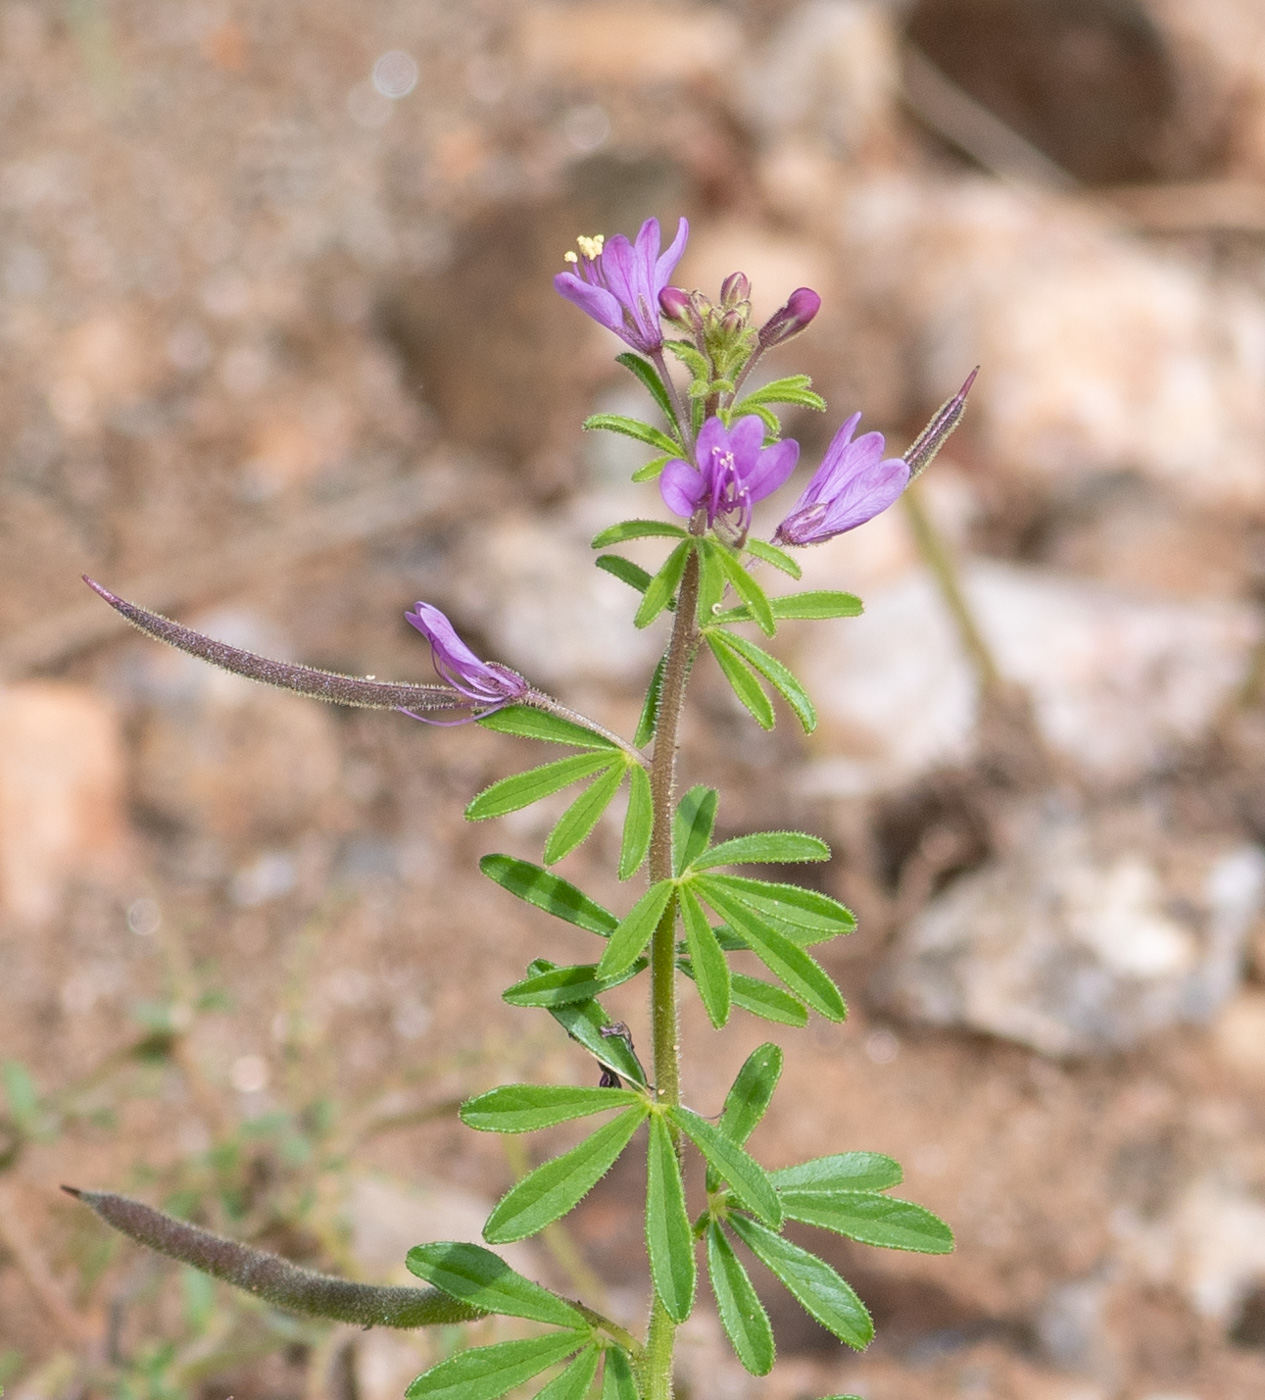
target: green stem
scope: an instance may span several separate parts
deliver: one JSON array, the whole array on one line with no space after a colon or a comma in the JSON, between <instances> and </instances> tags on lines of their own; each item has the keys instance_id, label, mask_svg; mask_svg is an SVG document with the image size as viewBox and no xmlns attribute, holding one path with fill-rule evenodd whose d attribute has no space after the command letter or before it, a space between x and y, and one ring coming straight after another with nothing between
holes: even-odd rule
<instances>
[{"instance_id":1,"label":"green stem","mask_svg":"<svg viewBox=\"0 0 1265 1400\"><path fill-rule=\"evenodd\" d=\"M688 677L697 643L697 615L700 569L698 554L692 551L687 561L679 591L660 695L650 775L653 819L649 858L651 882L672 878L673 872L673 828L677 738ZM673 1106L680 1104L680 1052L676 994L676 899L671 900L656 928L651 945L651 1012L655 1094L662 1105ZM655 1295L652 1304L642 1377L645 1400L671 1400L675 1325Z\"/></svg>"}]
</instances>

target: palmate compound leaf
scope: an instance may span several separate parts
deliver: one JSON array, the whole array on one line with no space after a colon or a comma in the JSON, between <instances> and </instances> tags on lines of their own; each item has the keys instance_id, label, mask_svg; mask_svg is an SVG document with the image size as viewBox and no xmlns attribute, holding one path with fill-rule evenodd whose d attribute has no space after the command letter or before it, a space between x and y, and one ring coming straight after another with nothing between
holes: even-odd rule
<instances>
[{"instance_id":1,"label":"palmate compound leaf","mask_svg":"<svg viewBox=\"0 0 1265 1400\"><path fill-rule=\"evenodd\" d=\"M627 1040L620 1034L611 1034L617 1028L597 1000L588 1000L548 1009L550 1014L566 1032L601 1064L625 1080L644 1087L648 1084L645 1071ZM533 975L551 970L555 966L546 960L538 959L529 964L528 972Z\"/></svg>"},{"instance_id":2,"label":"palmate compound leaf","mask_svg":"<svg viewBox=\"0 0 1265 1400\"><path fill-rule=\"evenodd\" d=\"M846 1006L838 989L825 971L804 950L743 903L721 883L723 876L699 875L691 882L694 889L783 983L792 993L828 1019L842 1021L846 1016Z\"/></svg>"},{"instance_id":3,"label":"palmate compound leaf","mask_svg":"<svg viewBox=\"0 0 1265 1400\"><path fill-rule=\"evenodd\" d=\"M688 863L695 869L701 870L728 864L769 863L783 864L826 861L830 858L830 847L819 838L800 832L781 831L757 833L731 839L696 855Z\"/></svg>"},{"instance_id":4,"label":"palmate compound leaf","mask_svg":"<svg viewBox=\"0 0 1265 1400\"><path fill-rule=\"evenodd\" d=\"M707 1227L707 1253L709 1277L722 1324L741 1363L749 1373L759 1376L769 1374L775 1359L775 1343L768 1317L745 1270L718 1224L713 1221Z\"/></svg>"},{"instance_id":5,"label":"palmate compound leaf","mask_svg":"<svg viewBox=\"0 0 1265 1400\"><path fill-rule=\"evenodd\" d=\"M811 733L816 728L817 718L815 707L806 689L788 668L765 650L743 637L709 627L707 635L714 653L718 644L726 652L734 654L755 672L775 688L795 714L805 733Z\"/></svg>"},{"instance_id":6,"label":"palmate compound leaf","mask_svg":"<svg viewBox=\"0 0 1265 1400\"><path fill-rule=\"evenodd\" d=\"M502 779L480 792L467 807L465 815L468 820L483 820L517 811L584 779L594 777L613 767L622 771L624 760L618 752L604 751L575 755Z\"/></svg>"},{"instance_id":7,"label":"palmate compound leaf","mask_svg":"<svg viewBox=\"0 0 1265 1400\"><path fill-rule=\"evenodd\" d=\"M519 704L505 707L482 717L478 722L483 727L498 732L592 750L612 750L618 747L610 739L574 722L531 706Z\"/></svg>"},{"instance_id":8,"label":"palmate compound leaf","mask_svg":"<svg viewBox=\"0 0 1265 1400\"><path fill-rule=\"evenodd\" d=\"M616 915L591 899L571 883L533 863L503 854L495 853L484 856L479 863L479 868L487 877L518 898L562 920L603 937L610 936L620 921Z\"/></svg>"},{"instance_id":9,"label":"palmate compound leaf","mask_svg":"<svg viewBox=\"0 0 1265 1400\"><path fill-rule=\"evenodd\" d=\"M534 1131L601 1112L632 1107L644 1102L643 1096L627 1089L557 1085L514 1084L501 1086L464 1102L459 1111L460 1120L474 1130L513 1133Z\"/></svg>"},{"instance_id":10,"label":"palmate compound leaf","mask_svg":"<svg viewBox=\"0 0 1265 1400\"><path fill-rule=\"evenodd\" d=\"M463 1351L431 1368L412 1382L404 1393L408 1400L495 1400L588 1345L590 1333L577 1331L555 1331L540 1337L509 1341Z\"/></svg>"},{"instance_id":11,"label":"palmate compound leaf","mask_svg":"<svg viewBox=\"0 0 1265 1400\"><path fill-rule=\"evenodd\" d=\"M546 865L554 864L572 851L588 837L622 785L625 774L630 771L630 763L626 761L614 763L597 777L570 805L549 833L543 852L543 858Z\"/></svg>"},{"instance_id":12,"label":"palmate compound leaf","mask_svg":"<svg viewBox=\"0 0 1265 1400\"><path fill-rule=\"evenodd\" d=\"M630 787L628 806L624 823L618 869L619 880L627 880L642 866L648 852L653 826L653 804L651 784L646 770L637 764L629 768Z\"/></svg>"},{"instance_id":13,"label":"palmate compound leaf","mask_svg":"<svg viewBox=\"0 0 1265 1400\"><path fill-rule=\"evenodd\" d=\"M747 665L727 643L730 639L724 634L708 628L703 634L708 646L735 695L762 728L770 730L774 727L775 717L772 705L760 682Z\"/></svg>"},{"instance_id":14,"label":"palmate compound leaf","mask_svg":"<svg viewBox=\"0 0 1265 1400\"><path fill-rule=\"evenodd\" d=\"M671 1134L662 1114L654 1113L650 1121L647 1166L646 1239L652 1279L656 1293L670 1317L679 1324L687 1319L693 1307L696 1276L693 1235L686 1207L680 1166Z\"/></svg>"},{"instance_id":15,"label":"palmate compound leaf","mask_svg":"<svg viewBox=\"0 0 1265 1400\"><path fill-rule=\"evenodd\" d=\"M405 1261L410 1272L455 1298L487 1313L522 1318L558 1327L582 1330L589 1324L575 1307L549 1290L519 1274L495 1254L477 1245L466 1243L432 1243L411 1248Z\"/></svg>"},{"instance_id":16,"label":"palmate compound leaf","mask_svg":"<svg viewBox=\"0 0 1265 1400\"><path fill-rule=\"evenodd\" d=\"M827 1194L816 1191L799 1191L789 1188L778 1191L786 1216L802 1223L817 1226L869 1245L922 1253L943 1254L953 1252L954 1240L950 1227L932 1213L912 1203L881 1195L862 1192Z\"/></svg>"},{"instance_id":17,"label":"palmate compound leaf","mask_svg":"<svg viewBox=\"0 0 1265 1400\"><path fill-rule=\"evenodd\" d=\"M573 1149L546 1162L523 1179L507 1193L493 1210L484 1227L484 1238L490 1243L509 1243L535 1234L571 1210L612 1166L650 1110L648 1102L644 1100L595 1132Z\"/></svg>"},{"instance_id":18,"label":"palmate compound leaf","mask_svg":"<svg viewBox=\"0 0 1265 1400\"><path fill-rule=\"evenodd\" d=\"M674 892L673 881L661 880L650 886L625 917L611 936L598 967L599 975L605 977L617 976L627 969L644 951Z\"/></svg>"},{"instance_id":19,"label":"palmate compound leaf","mask_svg":"<svg viewBox=\"0 0 1265 1400\"><path fill-rule=\"evenodd\" d=\"M591 999L635 976L647 967L647 959L639 958L622 973L612 979L597 976L597 964L584 964L553 968L549 971L529 976L504 991L501 998L508 1004L523 1007L556 1008Z\"/></svg>"},{"instance_id":20,"label":"palmate compound leaf","mask_svg":"<svg viewBox=\"0 0 1265 1400\"><path fill-rule=\"evenodd\" d=\"M823 590L811 590L799 593L770 598L770 606L776 620L818 620L862 615L863 602L854 595L843 592ZM755 620L745 603L712 615L707 621L720 625L728 625Z\"/></svg>"},{"instance_id":21,"label":"palmate compound leaf","mask_svg":"<svg viewBox=\"0 0 1265 1400\"><path fill-rule=\"evenodd\" d=\"M769 1176L742 1147L725 1136L713 1125L692 1111L681 1106L673 1106L666 1111L671 1122L692 1141L721 1180L728 1182L732 1194L741 1204L775 1229L781 1226L783 1215L781 1205Z\"/></svg>"},{"instance_id":22,"label":"palmate compound leaf","mask_svg":"<svg viewBox=\"0 0 1265 1400\"><path fill-rule=\"evenodd\" d=\"M830 1265L754 1220L736 1213L728 1216L728 1223L741 1240L786 1287L810 1316L846 1344L859 1350L867 1346L873 1337L873 1323L867 1310L852 1288Z\"/></svg>"},{"instance_id":23,"label":"palmate compound leaf","mask_svg":"<svg viewBox=\"0 0 1265 1400\"><path fill-rule=\"evenodd\" d=\"M683 796L678 804L673 825L673 835L676 852L675 870L678 875L697 860L707 848L715 824L718 796L716 790L702 785L696 785Z\"/></svg>"}]
</instances>

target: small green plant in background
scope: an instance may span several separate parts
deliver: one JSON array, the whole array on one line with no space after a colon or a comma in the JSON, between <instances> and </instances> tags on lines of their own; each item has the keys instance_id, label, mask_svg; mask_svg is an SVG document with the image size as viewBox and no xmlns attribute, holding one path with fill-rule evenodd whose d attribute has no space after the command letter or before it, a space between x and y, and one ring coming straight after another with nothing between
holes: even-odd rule
<instances>
[{"instance_id":1,"label":"small green plant in background","mask_svg":"<svg viewBox=\"0 0 1265 1400\"><path fill-rule=\"evenodd\" d=\"M634 240L582 238L556 288L630 347L617 358L651 395L658 422L603 413L584 426L629 435L656 454L633 477L653 484L678 523L649 518L620 521L596 536L597 564L639 595L633 624L643 629L670 612L670 633L631 738L574 711L507 667L475 657L437 607L420 602L407 618L430 642L440 685L420 686L349 677L274 661L214 641L91 585L146 633L244 676L338 703L396 710L432 724L468 722L569 750L565 755L493 784L469 803L470 820L495 819L575 786L580 790L546 838L541 863L495 854L480 862L485 877L575 931L577 961L562 966L537 958L502 996L512 1006L539 1009L594 1057L598 1082L592 1086L504 1084L461 1105L461 1120L474 1131L519 1135L586 1118L598 1124L579 1144L524 1175L490 1213L479 1242L420 1242L406 1261L425 1288L375 1287L317 1273L109 1192L74 1192L110 1224L136 1240L294 1314L406 1329L499 1315L534 1325L530 1333L458 1351L416 1378L410 1400L493 1400L542 1376L544 1400L579 1400L599 1389L603 1400L666 1400L672 1394L675 1333L696 1307L701 1266L738 1360L752 1375L767 1375L775 1361L773 1332L747 1268L754 1258L813 1318L851 1348L865 1348L874 1332L864 1303L830 1264L786 1236L791 1221L882 1247L943 1254L953 1248L949 1227L925 1210L888 1194L902 1180L898 1163L876 1152L845 1151L769 1172L745 1146L775 1093L784 1055L773 1043L759 1046L738 1069L718 1117L688 1098L677 1004L682 978L693 983L713 1027L724 1029L735 1008L787 1027L846 1017L843 995L811 950L854 929L853 915L834 899L804 886L743 873L749 867L827 861L827 845L806 832L774 831L715 841L719 793L704 784L677 792L677 740L692 668L706 652L760 728L772 728L776 694L807 732L817 722L811 698L788 668L750 635L772 636L781 623L856 616L862 603L849 593L815 590L770 597L757 576L772 569L800 579L793 551L857 527L893 503L930 461L961 417L970 379L902 457L885 458L879 433L856 435L859 413L844 422L798 501L765 539L754 532L757 505L789 480L798 463L798 444L782 436L777 407L826 408L803 374L744 390L754 366L812 322L820 298L802 287L762 327L753 324L746 277L728 277L717 301L668 285L687 239L685 220L665 253L653 219ZM514 1271L490 1248L543 1233L572 1211L645 1128L645 1239L653 1290L646 1327L639 1336L586 1303L562 1297ZM635 885L623 913L606 907L550 868L582 843L623 789L628 790L617 875ZM602 1004L607 990L640 976L648 984L649 1034L635 1037ZM666 553L654 572L615 551L630 540L660 540ZM216 1326L207 1295L186 1279L186 1308L192 1327ZM163 1395L163 1349L155 1347L147 1376L130 1394ZM705 1190L705 1206L691 1218L685 1176ZM735 970L733 954L754 954L763 976Z\"/></svg>"}]
</instances>

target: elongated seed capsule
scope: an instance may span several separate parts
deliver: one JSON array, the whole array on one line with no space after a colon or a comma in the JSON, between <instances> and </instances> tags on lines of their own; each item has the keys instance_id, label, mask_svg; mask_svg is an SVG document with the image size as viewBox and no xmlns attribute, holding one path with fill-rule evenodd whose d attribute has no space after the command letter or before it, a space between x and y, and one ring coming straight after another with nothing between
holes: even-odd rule
<instances>
[{"instance_id":1,"label":"elongated seed capsule","mask_svg":"<svg viewBox=\"0 0 1265 1400\"><path fill-rule=\"evenodd\" d=\"M927 468L949 436L958 425L964 413L967 397L979 371L978 366L971 373L957 394L949 398L937 411L903 456L909 468L911 483Z\"/></svg>"},{"instance_id":2,"label":"elongated seed capsule","mask_svg":"<svg viewBox=\"0 0 1265 1400\"><path fill-rule=\"evenodd\" d=\"M406 1329L471 1321L485 1314L437 1289L362 1284L309 1270L276 1256L171 1217L126 1196L113 1193L82 1191L65 1185L61 1189L88 1205L107 1223L136 1242L252 1294L283 1310L369 1327L377 1326Z\"/></svg>"},{"instance_id":3,"label":"elongated seed capsule","mask_svg":"<svg viewBox=\"0 0 1265 1400\"><path fill-rule=\"evenodd\" d=\"M469 710L469 699L449 687L377 681L269 659L216 640L120 598L86 576L84 581L128 621L147 635L219 667L252 680L328 702L357 707L390 710Z\"/></svg>"}]
</instances>

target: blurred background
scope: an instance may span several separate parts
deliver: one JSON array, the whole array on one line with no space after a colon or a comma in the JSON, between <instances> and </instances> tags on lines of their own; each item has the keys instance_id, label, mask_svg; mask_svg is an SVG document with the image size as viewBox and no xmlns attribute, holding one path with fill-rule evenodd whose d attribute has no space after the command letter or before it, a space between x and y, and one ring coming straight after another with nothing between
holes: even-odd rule
<instances>
[{"instance_id":1,"label":"blurred background","mask_svg":"<svg viewBox=\"0 0 1265 1400\"><path fill-rule=\"evenodd\" d=\"M425 681L430 657L402 615L420 597L444 607L473 645L611 724L631 728L661 639L632 631L633 594L591 565L594 529L658 501L627 481L645 453L577 431L586 413L643 411L612 340L551 290L574 237L689 216L693 236L675 280L710 292L740 268L763 317L803 283L824 295L823 314L769 372L810 370L831 411L787 419L811 466L841 419L858 408L898 452L975 364L983 365L964 425L921 486L919 501L804 555L808 585L860 592L863 619L785 627L776 644L819 700L821 727L805 740L787 713L763 736L705 664L695 676L683 776L721 786L723 833L782 823L822 833L837 849L820 885L858 910L861 931L824 953L852 1006L848 1024L787 1033L742 1014L718 1037L693 999L685 1006L689 1102L713 1114L743 1055L772 1034L789 1052L782 1087L754 1147L772 1166L844 1147L888 1151L905 1163L909 1194L953 1223L960 1249L944 1260L821 1243L874 1309L879 1340L855 1358L770 1288L780 1366L765 1382L744 1377L706 1300L682 1336L687 1395L788 1400L848 1390L883 1400L1242 1400L1265 1393L1265 652L1265 8L1246 0L907 0L264 3L241 0L4 0L0 5L0 333L4 348L0 560L0 1384L22 1400L114 1395L144 1400L389 1400L458 1336L365 1334L283 1318L116 1240L56 1185L120 1189L314 1265L382 1281L420 1240L475 1237L490 1203L568 1132L506 1144L458 1128L455 1101L507 1078L592 1082L593 1064L545 1018L498 1000L533 955L578 960L574 939L480 880L473 863L488 849L537 858L549 811L468 828L460 811L478 786L540 757L510 738L328 708L227 677L125 632L79 574L241 646L343 671ZM560 1232L516 1248L517 1266L635 1321L644 1307L639 1168L630 1156ZM622 910L611 872L619 830L605 824L561 871ZM644 1039L641 986L611 998Z\"/></svg>"}]
</instances>

